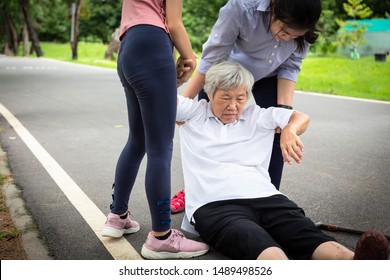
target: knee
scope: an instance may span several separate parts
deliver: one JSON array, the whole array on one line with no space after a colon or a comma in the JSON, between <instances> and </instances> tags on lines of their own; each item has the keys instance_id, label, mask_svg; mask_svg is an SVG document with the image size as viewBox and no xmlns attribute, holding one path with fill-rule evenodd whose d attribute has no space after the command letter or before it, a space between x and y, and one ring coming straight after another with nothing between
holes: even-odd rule
<instances>
[{"instance_id":1,"label":"knee","mask_svg":"<svg viewBox=\"0 0 390 280\"><path fill-rule=\"evenodd\" d=\"M257 258L257 260L288 260L288 258L287 256L281 248L277 247L268 247L268 248L262 251Z\"/></svg>"},{"instance_id":2,"label":"knee","mask_svg":"<svg viewBox=\"0 0 390 280\"><path fill-rule=\"evenodd\" d=\"M352 260L353 258L354 253L349 249L342 245L334 241L330 241L323 243L317 247L312 256L312 259L317 260Z\"/></svg>"}]
</instances>

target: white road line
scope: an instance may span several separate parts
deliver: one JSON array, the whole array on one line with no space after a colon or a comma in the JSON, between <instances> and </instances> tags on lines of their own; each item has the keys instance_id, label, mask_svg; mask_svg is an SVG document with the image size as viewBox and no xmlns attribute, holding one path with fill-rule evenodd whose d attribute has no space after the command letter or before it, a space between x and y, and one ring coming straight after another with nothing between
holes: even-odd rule
<instances>
[{"instance_id":1,"label":"white road line","mask_svg":"<svg viewBox=\"0 0 390 280\"><path fill-rule=\"evenodd\" d=\"M322 97L338 99L342 99L346 100L364 102L370 103L385 104L390 105L390 103L389 101L385 101L370 99L360 98L337 95L334 95L322 93L310 92L306 92L297 90L294 92L300 94L305 95L309 95Z\"/></svg>"},{"instance_id":2,"label":"white road line","mask_svg":"<svg viewBox=\"0 0 390 280\"><path fill-rule=\"evenodd\" d=\"M111 255L112 255L115 260L142 259L141 257L125 238L114 239L102 236L101 231L102 227L106 221L106 217L100 210L87 196L66 172L56 161L39 143L20 122L9 110L0 103L0 112L8 122L14 129L21 139L35 156L74 206L92 229Z\"/></svg>"}]
</instances>

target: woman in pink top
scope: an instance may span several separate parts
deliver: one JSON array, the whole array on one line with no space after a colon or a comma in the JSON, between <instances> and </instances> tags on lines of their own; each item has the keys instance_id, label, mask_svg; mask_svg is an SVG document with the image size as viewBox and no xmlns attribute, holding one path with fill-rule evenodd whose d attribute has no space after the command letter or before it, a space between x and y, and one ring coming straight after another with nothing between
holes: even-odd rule
<instances>
[{"instance_id":1,"label":"woman in pink top","mask_svg":"<svg viewBox=\"0 0 390 280\"><path fill-rule=\"evenodd\" d=\"M208 252L207 244L186 239L180 231L171 228L170 206L171 188L171 163L176 114L177 86L187 81L196 67L196 59L188 35L182 22L182 0L123 0L120 35L121 46L118 58L118 65L117 70L126 95L129 126L129 137L117 163L113 191L113 199L107 221L103 229L103 235L119 238L124 234L136 233L139 229L139 223L130 219L128 208L129 198L142 160L147 154L147 163L145 181L145 188L152 220L152 230L149 234L140 254L149 259L182 258L189 258L199 256ZM180 55L175 64L173 57L173 50L174 46Z\"/></svg>"}]
</instances>

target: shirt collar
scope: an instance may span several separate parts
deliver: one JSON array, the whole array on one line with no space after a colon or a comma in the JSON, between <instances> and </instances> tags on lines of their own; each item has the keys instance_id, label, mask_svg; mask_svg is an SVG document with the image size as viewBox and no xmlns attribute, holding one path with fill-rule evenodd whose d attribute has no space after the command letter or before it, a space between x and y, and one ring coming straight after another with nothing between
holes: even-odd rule
<instances>
[{"instance_id":1,"label":"shirt collar","mask_svg":"<svg viewBox=\"0 0 390 280\"><path fill-rule=\"evenodd\" d=\"M269 7L270 5L270 1L268 0L269 1L265 0L266 1L262 0L264 1L260 1L260 3L257 8L257 10L262 12L266 12L270 11Z\"/></svg>"}]
</instances>

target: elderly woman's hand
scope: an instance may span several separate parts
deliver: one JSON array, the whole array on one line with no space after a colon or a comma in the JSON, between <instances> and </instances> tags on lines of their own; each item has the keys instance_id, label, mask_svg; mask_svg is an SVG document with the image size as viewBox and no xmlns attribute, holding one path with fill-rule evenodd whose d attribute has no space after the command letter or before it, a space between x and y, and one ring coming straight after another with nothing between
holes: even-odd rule
<instances>
[{"instance_id":1,"label":"elderly woman's hand","mask_svg":"<svg viewBox=\"0 0 390 280\"><path fill-rule=\"evenodd\" d=\"M304 146L302 142L296 132L296 130L293 126L289 124L282 130L281 135L280 146L281 148L284 161L291 165L292 163L292 158L296 163L301 163L303 156Z\"/></svg>"}]
</instances>

